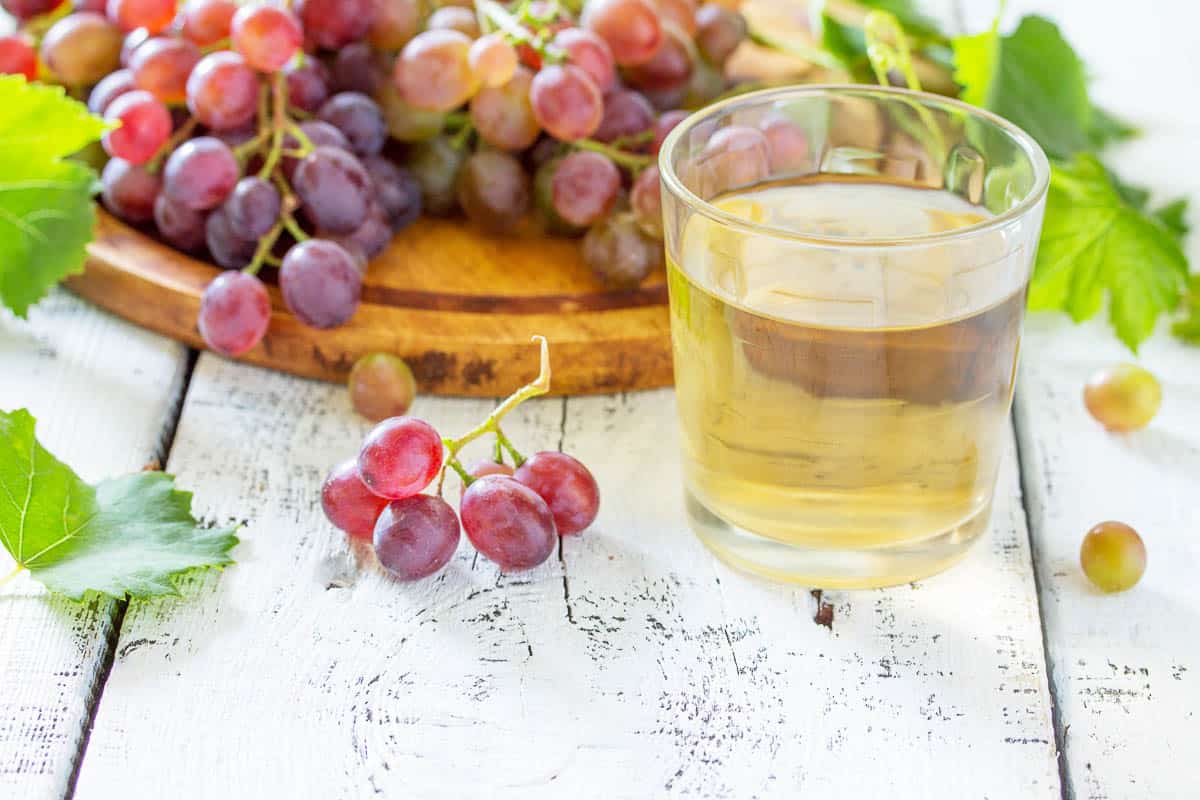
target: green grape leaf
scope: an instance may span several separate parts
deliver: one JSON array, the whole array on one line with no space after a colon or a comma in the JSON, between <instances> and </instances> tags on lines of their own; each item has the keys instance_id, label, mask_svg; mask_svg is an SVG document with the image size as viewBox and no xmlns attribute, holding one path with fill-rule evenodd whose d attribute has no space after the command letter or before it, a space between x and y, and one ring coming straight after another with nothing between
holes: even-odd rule
<instances>
[{"instance_id":1,"label":"green grape leaf","mask_svg":"<svg viewBox=\"0 0 1200 800\"><path fill-rule=\"evenodd\" d=\"M90 591L121 598L178 594L174 579L191 568L230 565L229 550L238 542L233 528L203 527L190 515L191 493L176 490L172 476L159 472L144 472L103 481L93 487L42 447L35 437L35 419L26 410L0 413L0 541L17 563L51 591L79 601Z\"/></svg>"},{"instance_id":2,"label":"green grape leaf","mask_svg":"<svg viewBox=\"0 0 1200 800\"><path fill-rule=\"evenodd\" d=\"M1109 318L1119 338L1133 351L1151 333L1160 314L1177 307L1188 271L1187 260L1174 233L1161 220L1127 203L1101 163L1091 154L1080 154L1070 164L1053 166L1042 233L1029 294L1030 309L1067 311L1076 322L1092 317L1101 309L1106 293L1109 301Z\"/></svg>"},{"instance_id":3,"label":"green grape leaf","mask_svg":"<svg viewBox=\"0 0 1200 800\"><path fill-rule=\"evenodd\" d=\"M1037 140L1051 157L1065 159L1090 147L1094 121L1083 64L1052 21L1036 15L1023 17L1014 33L1000 37L998 30L952 39L956 66L954 78L963 88L962 98L969 103L994 111L1024 129Z\"/></svg>"},{"instance_id":4,"label":"green grape leaf","mask_svg":"<svg viewBox=\"0 0 1200 800\"><path fill-rule=\"evenodd\" d=\"M65 96L61 88L26 83L20 76L0 76L0 301L19 316L26 316L29 307L65 276L82 270L96 218L92 201L96 186L95 172L82 164L64 159L98 138L107 124L88 113L84 105Z\"/></svg>"},{"instance_id":5,"label":"green grape leaf","mask_svg":"<svg viewBox=\"0 0 1200 800\"><path fill-rule=\"evenodd\" d=\"M819 36L821 47L835 57L854 79L861 82L872 82L867 54L865 34L863 28L842 23L826 12L821 12L819 16Z\"/></svg>"},{"instance_id":6,"label":"green grape leaf","mask_svg":"<svg viewBox=\"0 0 1200 800\"><path fill-rule=\"evenodd\" d=\"M1153 216L1157 219L1181 241L1190 233L1190 226L1186 220L1189 204L1188 198L1184 197L1175 200L1161 207L1153 212Z\"/></svg>"},{"instance_id":7,"label":"green grape leaf","mask_svg":"<svg viewBox=\"0 0 1200 800\"><path fill-rule=\"evenodd\" d=\"M1093 105L1091 124L1088 133L1089 142L1092 149L1099 150L1111 143L1131 139L1140 135L1140 129L1100 107Z\"/></svg>"}]
</instances>

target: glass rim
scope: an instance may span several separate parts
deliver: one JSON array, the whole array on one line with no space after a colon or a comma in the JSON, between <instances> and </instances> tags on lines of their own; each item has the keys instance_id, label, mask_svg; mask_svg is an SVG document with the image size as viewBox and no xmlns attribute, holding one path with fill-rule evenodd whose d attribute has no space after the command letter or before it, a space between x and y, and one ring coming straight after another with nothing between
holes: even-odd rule
<instances>
[{"instance_id":1,"label":"glass rim","mask_svg":"<svg viewBox=\"0 0 1200 800\"><path fill-rule=\"evenodd\" d=\"M879 248L940 243L967 238L1002 227L1014 220L1023 217L1041 202L1048 190L1050 175L1049 161L1040 145L1023 129L994 113L950 97L898 87L830 83L795 85L762 89L734 96L708 106L690 115L672 129L661 146L658 161L661 180L668 191L693 210L718 223L750 233L766 234L776 238L823 246ZM855 95L909 98L926 104L952 108L992 124L1011 138L1030 161L1034 174L1034 184L1019 203L1003 212L974 224L945 231L879 238L829 236L800 232L762 223L756 223L721 209L692 192L681 180L671 163L671 155L684 137L701 124L738 106L753 105L796 95Z\"/></svg>"}]
</instances>

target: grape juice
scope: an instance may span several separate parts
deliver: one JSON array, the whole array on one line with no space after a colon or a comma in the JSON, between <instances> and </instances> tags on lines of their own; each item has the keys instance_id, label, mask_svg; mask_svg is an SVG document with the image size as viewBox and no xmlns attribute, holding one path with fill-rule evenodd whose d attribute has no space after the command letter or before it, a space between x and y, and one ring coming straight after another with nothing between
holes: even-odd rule
<instances>
[{"instance_id":1,"label":"grape juice","mask_svg":"<svg viewBox=\"0 0 1200 800\"><path fill-rule=\"evenodd\" d=\"M878 585L907 581L940 569L939 548L956 553L986 529L1013 388L1023 306L1028 253L1006 252L1000 232L982 233L971 244L910 246L886 240L958 229L987 219L986 211L949 192L855 176L823 176L791 183L762 185L712 202L737 217L798 235L846 238L846 242L820 245L785 236L755 235L696 213L683 227L669 269L676 382L689 513L699 536L725 559L772 577L829 586ZM856 551L869 581L845 577L856 567L821 572L832 551ZM773 541L799 547L774 569L766 553ZM906 557L888 556L900 544Z\"/></svg>"}]
</instances>

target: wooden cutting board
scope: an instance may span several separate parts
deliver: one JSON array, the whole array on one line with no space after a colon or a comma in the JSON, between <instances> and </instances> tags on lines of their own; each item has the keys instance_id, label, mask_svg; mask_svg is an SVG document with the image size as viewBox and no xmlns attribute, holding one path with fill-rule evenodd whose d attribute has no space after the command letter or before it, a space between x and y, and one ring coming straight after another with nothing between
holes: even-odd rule
<instances>
[{"instance_id":1,"label":"wooden cutting board","mask_svg":"<svg viewBox=\"0 0 1200 800\"><path fill-rule=\"evenodd\" d=\"M274 315L264 341L241 360L306 377L341 381L359 356L378 350L398 354L412 366L421 392L446 395L504 396L537 374L538 352L530 340L535 333L548 337L551 347L555 394L597 393L671 385L672 375L665 277L660 271L635 290L608 291L593 278L579 255L579 241L539 237L488 238L461 220L422 219L399 234L387 250L371 262L359 310L347 325L327 331L303 326L285 309L270 268L261 273L271 292ZM220 271L216 266L181 253L101 210L85 273L68 279L71 290L124 318L195 347L204 347L195 324L202 290Z\"/></svg>"}]
</instances>

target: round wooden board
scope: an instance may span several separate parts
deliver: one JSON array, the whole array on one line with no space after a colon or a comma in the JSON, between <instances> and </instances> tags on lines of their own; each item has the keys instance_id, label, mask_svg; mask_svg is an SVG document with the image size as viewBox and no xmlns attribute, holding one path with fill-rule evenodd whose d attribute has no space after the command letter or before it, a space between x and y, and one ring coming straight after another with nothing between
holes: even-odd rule
<instances>
[{"instance_id":1,"label":"round wooden board","mask_svg":"<svg viewBox=\"0 0 1200 800\"><path fill-rule=\"evenodd\" d=\"M273 315L265 340L241 360L307 377L341 381L359 356L380 350L402 356L414 370L421 392L447 395L504 396L537 374L537 350L530 337L540 333L550 340L555 394L592 393L667 386L672 380L666 285L661 270L636 290L610 291L597 284L581 260L578 241L539 237L487 238L461 220L422 219L399 234L386 251L371 262L360 308L348 324L333 330L316 330L300 324L284 307L271 269L262 273L271 291ZM85 272L67 280L71 290L120 316L195 347L204 347L195 324L201 295L220 268L182 253L101 211Z\"/></svg>"}]
</instances>

